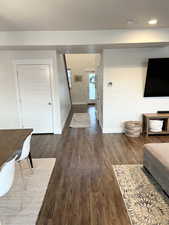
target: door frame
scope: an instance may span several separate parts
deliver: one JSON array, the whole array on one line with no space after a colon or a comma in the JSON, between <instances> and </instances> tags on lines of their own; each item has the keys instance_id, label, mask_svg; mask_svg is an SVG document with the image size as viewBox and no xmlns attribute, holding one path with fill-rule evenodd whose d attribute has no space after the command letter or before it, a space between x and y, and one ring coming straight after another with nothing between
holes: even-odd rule
<instances>
[{"instance_id":1,"label":"door frame","mask_svg":"<svg viewBox=\"0 0 169 225\"><path fill-rule=\"evenodd\" d=\"M49 58L50 59L33 59L15 60L13 62L14 71L14 75L16 90L16 95L17 107L19 123L19 126L22 130L22 118L21 103L19 90L18 75L17 67L20 65L47 65L49 66L50 78L50 82L52 105L52 125L53 131L52 131L55 135L57 132L58 134L56 125L57 127L56 119L55 115L57 115L55 111L56 107L54 95L54 81L53 64L53 60Z\"/></svg>"}]
</instances>

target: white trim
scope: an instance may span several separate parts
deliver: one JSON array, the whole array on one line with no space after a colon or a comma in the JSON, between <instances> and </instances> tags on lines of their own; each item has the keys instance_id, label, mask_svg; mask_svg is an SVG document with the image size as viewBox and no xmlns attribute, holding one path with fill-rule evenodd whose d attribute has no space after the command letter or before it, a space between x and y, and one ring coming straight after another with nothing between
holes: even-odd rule
<instances>
[{"instance_id":1,"label":"white trim","mask_svg":"<svg viewBox=\"0 0 169 225\"><path fill-rule=\"evenodd\" d=\"M13 63L17 65L17 64L22 65L53 65L53 59L51 58L47 58L49 59L28 59L18 60L14 60Z\"/></svg>"},{"instance_id":2,"label":"white trim","mask_svg":"<svg viewBox=\"0 0 169 225\"><path fill-rule=\"evenodd\" d=\"M88 68L84 70L85 72L90 73L94 72L95 73L96 72L96 68L89 68L91 69Z\"/></svg>"},{"instance_id":3,"label":"white trim","mask_svg":"<svg viewBox=\"0 0 169 225\"><path fill-rule=\"evenodd\" d=\"M14 76L15 82L16 96L17 111L17 112L19 124L19 128L22 128L22 119L21 112L20 101L20 97L18 83L18 77L17 68L17 64L13 64L14 68Z\"/></svg>"},{"instance_id":4,"label":"white trim","mask_svg":"<svg viewBox=\"0 0 169 225\"><path fill-rule=\"evenodd\" d=\"M51 58L47 58L49 59L33 59L15 60L13 62L14 72L16 88L17 107L17 108L19 120L19 125L21 129L22 127L22 120L21 111L20 100L19 91L17 75L17 66L20 65L47 65L49 66L50 76L51 95L52 103L52 114L53 132L55 134L60 133L57 128L56 117L57 114L55 110L56 108L55 100L54 95L54 87L53 83L54 78L53 65L53 59Z\"/></svg>"},{"instance_id":5,"label":"white trim","mask_svg":"<svg viewBox=\"0 0 169 225\"><path fill-rule=\"evenodd\" d=\"M88 103L86 102L72 102L72 105L88 105Z\"/></svg>"},{"instance_id":6,"label":"white trim","mask_svg":"<svg viewBox=\"0 0 169 225\"><path fill-rule=\"evenodd\" d=\"M104 133L123 133L123 130L119 128L115 129L117 128L103 128L102 131Z\"/></svg>"}]
</instances>

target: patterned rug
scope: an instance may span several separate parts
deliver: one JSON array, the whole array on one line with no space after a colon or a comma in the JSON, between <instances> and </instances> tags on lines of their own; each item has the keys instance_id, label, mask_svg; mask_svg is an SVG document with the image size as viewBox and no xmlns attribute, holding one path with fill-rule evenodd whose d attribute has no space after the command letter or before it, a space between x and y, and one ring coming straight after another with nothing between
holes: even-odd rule
<instances>
[{"instance_id":1,"label":"patterned rug","mask_svg":"<svg viewBox=\"0 0 169 225\"><path fill-rule=\"evenodd\" d=\"M90 118L88 113L74 113L70 124L70 127L75 128L83 128L90 127Z\"/></svg>"},{"instance_id":2,"label":"patterned rug","mask_svg":"<svg viewBox=\"0 0 169 225\"><path fill-rule=\"evenodd\" d=\"M12 188L6 196L0 198L0 225L35 225L37 220L40 209L41 208L46 191L50 178L52 172L55 164L55 159L51 158L46 159L34 159L33 161L34 165L33 174L30 170L25 162L22 164L23 168L24 178L24 186L23 183L23 179L21 178L20 169L16 163L16 170L14 182Z\"/></svg>"},{"instance_id":3,"label":"patterned rug","mask_svg":"<svg viewBox=\"0 0 169 225\"><path fill-rule=\"evenodd\" d=\"M161 188L156 182L151 175L146 172L141 165L112 165L120 188L122 196L126 206L132 225L169 225L169 198L164 193Z\"/></svg>"}]
</instances>

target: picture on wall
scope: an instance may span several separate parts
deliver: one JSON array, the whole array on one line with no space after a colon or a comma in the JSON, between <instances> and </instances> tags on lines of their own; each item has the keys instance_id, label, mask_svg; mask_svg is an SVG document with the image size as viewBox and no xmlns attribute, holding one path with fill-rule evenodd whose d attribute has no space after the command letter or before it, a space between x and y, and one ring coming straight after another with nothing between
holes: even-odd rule
<instances>
[{"instance_id":1,"label":"picture on wall","mask_svg":"<svg viewBox=\"0 0 169 225\"><path fill-rule=\"evenodd\" d=\"M74 77L74 81L77 82L81 82L82 80L82 75L75 75Z\"/></svg>"}]
</instances>

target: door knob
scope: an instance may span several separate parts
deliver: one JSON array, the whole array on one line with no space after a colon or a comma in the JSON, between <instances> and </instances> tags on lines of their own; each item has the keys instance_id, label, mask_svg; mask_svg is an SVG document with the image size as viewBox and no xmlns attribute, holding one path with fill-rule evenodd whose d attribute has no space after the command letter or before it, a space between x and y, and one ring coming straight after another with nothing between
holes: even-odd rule
<instances>
[{"instance_id":1,"label":"door knob","mask_svg":"<svg viewBox=\"0 0 169 225\"><path fill-rule=\"evenodd\" d=\"M48 105L52 105L51 101L50 103L49 101Z\"/></svg>"}]
</instances>

